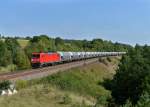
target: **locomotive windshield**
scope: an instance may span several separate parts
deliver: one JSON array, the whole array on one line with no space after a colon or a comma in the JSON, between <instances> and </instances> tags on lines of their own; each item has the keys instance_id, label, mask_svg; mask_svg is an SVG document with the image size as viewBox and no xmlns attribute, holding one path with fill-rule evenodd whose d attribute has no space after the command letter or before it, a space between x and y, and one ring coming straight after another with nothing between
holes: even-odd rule
<instances>
[{"instance_id":1,"label":"locomotive windshield","mask_svg":"<svg viewBox=\"0 0 150 107\"><path fill-rule=\"evenodd\" d=\"M41 56L38 54L34 54L33 53L32 58L39 58Z\"/></svg>"}]
</instances>

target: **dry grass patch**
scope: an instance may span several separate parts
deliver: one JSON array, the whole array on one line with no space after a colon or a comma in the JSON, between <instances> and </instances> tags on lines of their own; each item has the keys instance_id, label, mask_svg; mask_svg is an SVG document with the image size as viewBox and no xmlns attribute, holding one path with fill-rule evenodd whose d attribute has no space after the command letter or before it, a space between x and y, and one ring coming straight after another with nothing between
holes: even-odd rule
<instances>
[{"instance_id":1,"label":"dry grass patch","mask_svg":"<svg viewBox=\"0 0 150 107\"><path fill-rule=\"evenodd\" d=\"M48 85L47 86L41 85L37 85L21 90L18 94L11 96L6 96L0 97L0 106L3 107L79 107L81 104L81 107L83 107L92 106L94 102L93 100L84 97L79 95L68 92L62 91ZM64 99L65 97L67 98L65 99ZM69 98L70 100L70 101L68 100ZM67 97L65 96L69 96ZM83 103L84 101L84 105Z\"/></svg>"}]
</instances>

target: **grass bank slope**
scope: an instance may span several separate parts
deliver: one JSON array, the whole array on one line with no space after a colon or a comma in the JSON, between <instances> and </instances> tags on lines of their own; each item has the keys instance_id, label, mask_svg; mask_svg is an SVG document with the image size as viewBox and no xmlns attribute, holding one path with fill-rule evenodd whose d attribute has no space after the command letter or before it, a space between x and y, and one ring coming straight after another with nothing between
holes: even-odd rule
<instances>
[{"instance_id":1,"label":"grass bank slope","mask_svg":"<svg viewBox=\"0 0 150 107\"><path fill-rule=\"evenodd\" d=\"M0 106L3 107L91 107L96 104L97 97L108 97L110 96L110 92L106 90L103 86L98 84L98 83L103 81L104 78L112 78L112 77L115 72L115 68L116 70L119 60L119 58L114 57L112 58L107 58L100 60L103 62L98 62L69 70L65 72L63 72L50 76L43 78L39 80L27 81L27 83L24 88L20 89L18 94L11 96L6 96L0 97Z\"/></svg>"}]
</instances>

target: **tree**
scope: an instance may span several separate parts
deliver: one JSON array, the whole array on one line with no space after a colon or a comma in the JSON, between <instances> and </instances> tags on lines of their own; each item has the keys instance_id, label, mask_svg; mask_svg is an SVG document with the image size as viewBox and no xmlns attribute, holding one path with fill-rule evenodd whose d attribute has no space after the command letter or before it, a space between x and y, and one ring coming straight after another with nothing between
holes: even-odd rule
<instances>
[{"instance_id":1,"label":"tree","mask_svg":"<svg viewBox=\"0 0 150 107\"><path fill-rule=\"evenodd\" d=\"M150 66L147 62L145 57L144 59L141 49L137 45L134 50L130 51L127 56L123 56L123 57L119 66L119 69L117 71L116 75L115 75L113 80L112 81L112 86L111 90L112 92L112 96L117 104L123 104L127 101L126 100L130 99L130 101L134 104L136 104L144 90L145 90L145 84L143 84L145 80L145 79L150 73Z\"/></svg>"},{"instance_id":2,"label":"tree","mask_svg":"<svg viewBox=\"0 0 150 107\"><path fill-rule=\"evenodd\" d=\"M59 37L56 37L55 40L55 44L56 46L60 45L64 45L64 40Z\"/></svg>"},{"instance_id":3,"label":"tree","mask_svg":"<svg viewBox=\"0 0 150 107\"><path fill-rule=\"evenodd\" d=\"M11 52L11 56L13 64L17 65L18 69L23 69L31 67L30 66L30 62L27 56L24 51L24 49L23 51L16 39L12 38L6 38L5 42L8 50Z\"/></svg>"},{"instance_id":4,"label":"tree","mask_svg":"<svg viewBox=\"0 0 150 107\"><path fill-rule=\"evenodd\" d=\"M16 39L12 38L6 38L5 41L7 48L11 53L12 58L12 62L15 63L16 61L16 53L19 48L21 48L19 44Z\"/></svg>"},{"instance_id":5,"label":"tree","mask_svg":"<svg viewBox=\"0 0 150 107\"><path fill-rule=\"evenodd\" d=\"M18 49L16 53L16 58L15 63L19 69L25 69L30 67L30 62L27 56L23 50L19 49Z\"/></svg>"},{"instance_id":6,"label":"tree","mask_svg":"<svg viewBox=\"0 0 150 107\"><path fill-rule=\"evenodd\" d=\"M34 36L33 39L31 39L29 43L25 49L25 51L27 54L30 60L32 52L42 52L55 51L56 50L55 47L54 40L53 39L48 37L49 36L43 35L39 36Z\"/></svg>"},{"instance_id":7,"label":"tree","mask_svg":"<svg viewBox=\"0 0 150 107\"><path fill-rule=\"evenodd\" d=\"M6 66L12 63L12 61L11 52L7 49L7 45L2 41L0 41L0 66Z\"/></svg>"},{"instance_id":8,"label":"tree","mask_svg":"<svg viewBox=\"0 0 150 107\"><path fill-rule=\"evenodd\" d=\"M141 96L136 106L137 107L150 107L150 93L144 92Z\"/></svg>"}]
</instances>

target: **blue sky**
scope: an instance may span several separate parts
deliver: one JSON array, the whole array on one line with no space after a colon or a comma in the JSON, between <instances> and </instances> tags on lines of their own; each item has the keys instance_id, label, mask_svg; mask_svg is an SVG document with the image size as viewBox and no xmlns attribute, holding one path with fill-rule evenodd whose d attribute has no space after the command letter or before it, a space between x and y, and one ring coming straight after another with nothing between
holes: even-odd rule
<instances>
[{"instance_id":1,"label":"blue sky","mask_svg":"<svg viewBox=\"0 0 150 107\"><path fill-rule=\"evenodd\" d=\"M0 9L0 32L2 35L13 36L32 36L36 35L45 34L49 35L52 37L61 36L59 37L70 39L83 39L102 38L108 40L116 41L126 43L133 44L137 43L142 44L150 44L150 0L1 0L0 3L1 4Z\"/></svg>"}]
</instances>

